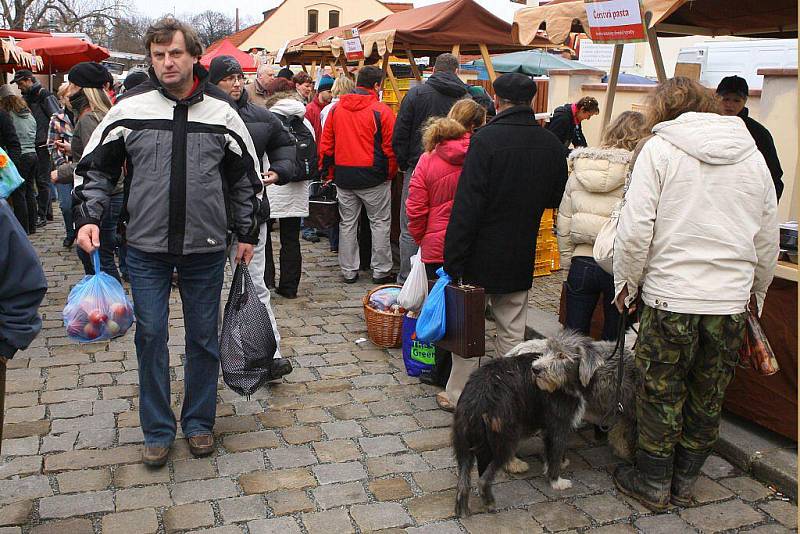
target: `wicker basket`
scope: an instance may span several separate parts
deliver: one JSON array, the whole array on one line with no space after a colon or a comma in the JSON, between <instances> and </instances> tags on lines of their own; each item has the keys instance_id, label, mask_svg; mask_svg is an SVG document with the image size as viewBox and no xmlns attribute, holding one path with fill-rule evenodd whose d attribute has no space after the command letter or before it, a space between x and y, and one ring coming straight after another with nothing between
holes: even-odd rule
<instances>
[{"instance_id":1,"label":"wicker basket","mask_svg":"<svg viewBox=\"0 0 800 534\"><path fill-rule=\"evenodd\" d=\"M399 348L402 344L402 332L403 314L395 314L377 310L369 306L369 301L372 294L378 290L390 287L403 287L396 284L388 284L375 287L362 299L367 328L368 336L374 344L387 348Z\"/></svg>"}]
</instances>

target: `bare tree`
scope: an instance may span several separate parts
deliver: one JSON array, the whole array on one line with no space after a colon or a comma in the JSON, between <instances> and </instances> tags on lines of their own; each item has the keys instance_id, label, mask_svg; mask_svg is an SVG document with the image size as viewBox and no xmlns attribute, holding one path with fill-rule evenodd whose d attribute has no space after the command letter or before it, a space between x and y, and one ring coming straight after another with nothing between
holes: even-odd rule
<instances>
[{"instance_id":1,"label":"bare tree","mask_svg":"<svg viewBox=\"0 0 800 534\"><path fill-rule=\"evenodd\" d=\"M15 29L43 29L54 27L61 31L84 31L89 27L101 24L108 26L115 24L121 17L128 13L130 3L122 0L0 0L4 26Z\"/></svg>"},{"instance_id":2,"label":"bare tree","mask_svg":"<svg viewBox=\"0 0 800 534\"><path fill-rule=\"evenodd\" d=\"M208 46L218 40L228 36L234 32L234 22L231 18L220 12L208 10L191 18L191 23L197 32L204 46Z\"/></svg>"},{"instance_id":3,"label":"bare tree","mask_svg":"<svg viewBox=\"0 0 800 534\"><path fill-rule=\"evenodd\" d=\"M152 24L153 20L147 17L132 16L121 18L113 29L111 40L111 45L114 50L132 53L144 53L144 46L143 39L148 27Z\"/></svg>"}]
</instances>

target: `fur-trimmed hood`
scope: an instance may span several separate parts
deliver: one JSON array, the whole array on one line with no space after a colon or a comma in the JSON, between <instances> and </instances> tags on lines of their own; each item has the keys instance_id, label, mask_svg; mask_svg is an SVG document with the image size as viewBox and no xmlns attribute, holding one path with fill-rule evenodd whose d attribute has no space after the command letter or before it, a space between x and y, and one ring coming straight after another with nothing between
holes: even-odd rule
<instances>
[{"instance_id":1,"label":"fur-trimmed hood","mask_svg":"<svg viewBox=\"0 0 800 534\"><path fill-rule=\"evenodd\" d=\"M570 167L574 176L585 190L596 193L607 193L615 190L624 185L627 173L627 168L632 156L631 152L623 149L611 148L579 148L570 152L569 159Z\"/></svg>"}]
</instances>

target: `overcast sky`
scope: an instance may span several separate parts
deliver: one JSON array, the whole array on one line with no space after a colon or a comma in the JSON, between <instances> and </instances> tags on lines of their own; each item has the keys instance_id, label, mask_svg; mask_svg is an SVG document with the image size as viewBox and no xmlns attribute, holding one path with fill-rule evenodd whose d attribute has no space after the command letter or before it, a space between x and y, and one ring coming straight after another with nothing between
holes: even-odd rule
<instances>
[{"instance_id":1,"label":"overcast sky","mask_svg":"<svg viewBox=\"0 0 800 534\"><path fill-rule=\"evenodd\" d=\"M179 15L190 13L198 13L209 9L223 12L233 18L238 2L241 16L243 21L258 22L262 17L262 12L279 4L281 0L235 0L229 3L216 0L135 0L135 5L140 14L151 17L155 17L170 11ZM513 12L521 6L512 3L508 0L477 0L480 4L500 17L510 22L513 17ZM417 7L434 3L442 0L415 0L414 3ZM533 0L529 0L529 4L534 4Z\"/></svg>"}]
</instances>

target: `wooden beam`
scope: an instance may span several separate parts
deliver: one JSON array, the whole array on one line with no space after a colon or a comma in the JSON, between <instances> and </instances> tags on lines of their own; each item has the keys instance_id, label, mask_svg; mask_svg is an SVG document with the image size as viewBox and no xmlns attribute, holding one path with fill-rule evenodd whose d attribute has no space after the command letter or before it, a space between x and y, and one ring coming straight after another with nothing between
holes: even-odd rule
<instances>
[{"instance_id":1,"label":"wooden beam","mask_svg":"<svg viewBox=\"0 0 800 534\"><path fill-rule=\"evenodd\" d=\"M490 81L494 82L497 77L497 75L494 69L488 50L487 46L484 44L479 44L480 52L485 64Z\"/></svg>"},{"instance_id":2,"label":"wooden beam","mask_svg":"<svg viewBox=\"0 0 800 534\"><path fill-rule=\"evenodd\" d=\"M407 49L406 54L410 64L412 72L414 76L417 81L421 81L422 77L420 71L418 67L413 53L411 49Z\"/></svg>"},{"instance_id":3,"label":"wooden beam","mask_svg":"<svg viewBox=\"0 0 800 534\"><path fill-rule=\"evenodd\" d=\"M658 41L657 32L652 26L647 29L647 36L658 79L660 83L665 82L667 78L663 59Z\"/></svg>"},{"instance_id":4,"label":"wooden beam","mask_svg":"<svg viewBox=\"0 0 800 534\"><path fill-rule=\"evenodd\" d=\"M388 62L388 53L387 55L386 68L386 72L399 103L402 103L404 96L400 94L399 85L396 79L390 64Z\"/></svg>"},{"instance_id":5,"label":"wooden beam","mask_svg":"<svg viewBox=\"0 0 800 534\"><path fill-rule=\"evenodd\" d=\"M694 26L671 24L664 24L662 23L655 26L657 32L681 35L693 35L712 36L719 35L719 32L706 28Z\"/></svg>"},{"instance_id":6,"label":"wooden beam","mask_svg":"<svg viewBox=\"0 0 800 534\"><path fill-rule=\"evenodd\" d=\"M312 80L315 76L317 67L317 62L318 61L314 60L311 63L310 71L309 73L312 78ZM305 72L305 65L303 65L303 69Z\"/></svg>"},{"instance_id":7,"label":"wooden beam","mask_svg":"<svg viewBox=\"0 0 800 534\"><path fill-rule=\"evenodd\" d=\"M457 57L460 55L460 44L455 44L452 46L451 53Z\"/></svg>"},{"instance_id":8,"label":"wooden beam","mask_svg":"<svg viewBox=\"0 0 800 534\"><path fill-rule=\"evenodd\" d=\"M620 70L622 56L624 44L615 44L613 49L612 66L607 87L606 99L603 112L603 119L601 127L601 132L605 130L606 126L609 124L612 113L615 96Z\"/></svg>"}]
</instances>

